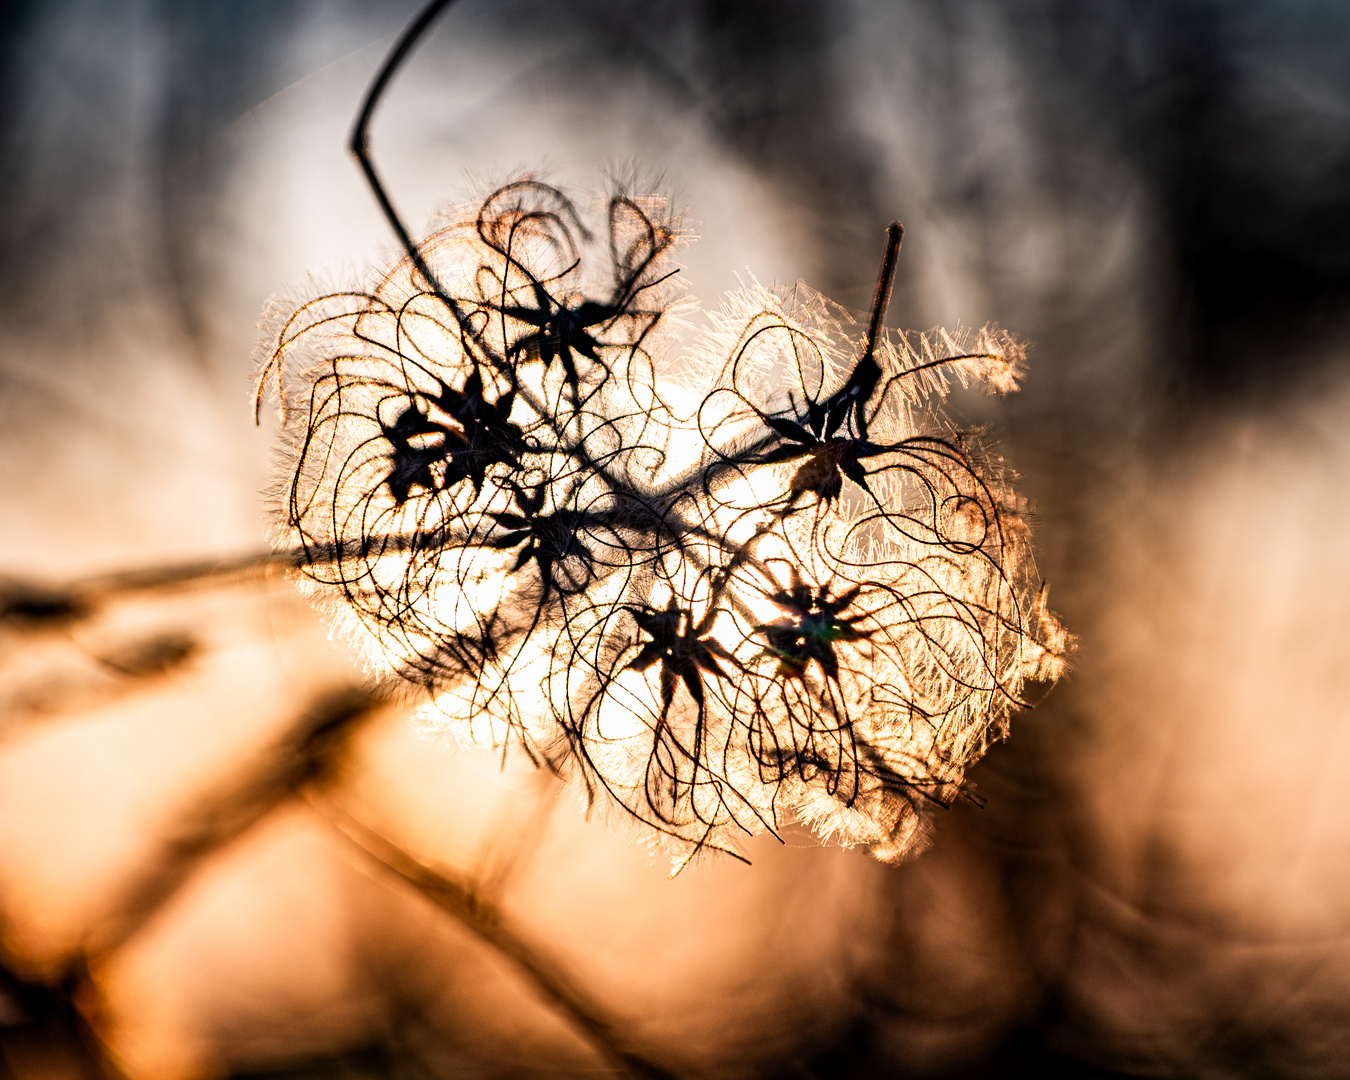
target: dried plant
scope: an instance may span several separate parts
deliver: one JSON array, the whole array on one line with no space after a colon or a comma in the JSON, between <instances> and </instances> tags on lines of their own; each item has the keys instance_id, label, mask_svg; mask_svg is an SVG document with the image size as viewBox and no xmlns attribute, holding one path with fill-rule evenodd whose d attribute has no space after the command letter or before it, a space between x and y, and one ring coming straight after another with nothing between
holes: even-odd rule
<instances>
[{"instance_id":1,"label":"dried plant","mask_svg":"<svg viewBox=\"0 0 1350 1080\"><path fill-rule=\"evenodd\" d=\"M682 233L666 201L618 187L587 213L559 189L529 177L500 186L414 243L392 207L369 158L365 131L384 86L443 2L431 5L400 41L368 95L352 144L407 253L363 287L276 306L266 318L258 396L275 387L283 420L285 473L275 537L308 588L366 641L375 660L431 694L438 721L468 740L513 747L576 781L591 801L618 805L664 840L679 864L705 848L735 851L738 836L776 829L790 816L893 859L913 848L931 806L945 805L960 791L965 768L1004 730L1028 680L1053 680L1062 670L1066 639L1038 588L1024 516L1000 466L971 433L954 430L934 406L952 382L1014 390L1024 351L1007 333L900 335L882 329L902 232L892 224L868 324L860 334L843 311L802 285L784 295L752 285L728 297L693 345L674 358L669 332L677 292L671 258Z\"/></svg>"}]
</instances>

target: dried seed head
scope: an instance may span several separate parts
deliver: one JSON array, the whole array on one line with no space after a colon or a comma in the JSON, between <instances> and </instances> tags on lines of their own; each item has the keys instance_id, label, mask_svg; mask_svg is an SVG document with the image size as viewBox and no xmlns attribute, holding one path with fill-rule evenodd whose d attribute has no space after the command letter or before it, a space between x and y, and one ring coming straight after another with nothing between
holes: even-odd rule
<instances>
[{"instance_id":1,"label":"dried seed head","mask_svg":"<svg viewBox=\"0 0 1350 1080\"><path fill-rule=\"evenodd\" d=\"M799 816L826 834L898 859L922 836L927 808L951 802L967 767L1006 727L1026 680L1056 678L1068 640L1044 604L1023 519L1001 472L970 434L951 431L934 405L952 379L1010 391L1025 354L1007 333L885 335L877 311L863 336L837 307L801 286L784 296L753 285L729 297L693 348L675 364L663 355L662 331L676 292L668 259L679 235L662 201L614 192L591 223L559 189L527 179L503 186L432 234L417 250L435 285L407 258L365 288L311 299L281 312L268 329L260 385L278 385L286 430L277 544L297 548L303 580L358 627L381 662L431 693L440 722L469 740L516 745L657 831L680 861Z\"/></svg>"}]
</instances>

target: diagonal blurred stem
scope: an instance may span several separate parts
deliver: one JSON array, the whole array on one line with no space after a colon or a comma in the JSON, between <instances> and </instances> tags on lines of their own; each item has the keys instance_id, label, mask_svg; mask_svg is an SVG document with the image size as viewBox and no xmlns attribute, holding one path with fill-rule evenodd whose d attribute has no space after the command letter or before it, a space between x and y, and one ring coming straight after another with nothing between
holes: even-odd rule
<instances>
[{"instance_id":1,"label":"diagonal blurred stem","mask_svg":"<svg viewBox=\"0 0 1350 1080\"><path fill-rule=\"evenodd\" d=\"M107 906L108 913L85 939L82 958L92 966L115 951L151 919L196 870L204 858L229 844L305 785L328 774L357 728L386 701L379 693L351 685L319 695L299 715L283 735L259 754L255 762L214 788L199 794L194 805L177 818L154 859L127 883Z\"/></svg>"},{"instance_id":2,"label":"diagonal blurred stem","mask_svg":"<svg viewBox=\"0 0 1350 1080\"><path fill-rule=\"evenodd\" d=\"M90 970L115 952L141 929L196 871L203 859L227 845L305 785L329 773L355 729L388 700L381 692L348 686L318 695L302 710L284 734L261 752L256 762L231 779L198 796L195 805L179 816L156 857L119 890L80 948L55 971L43 977L27 976L0 965L0 993L19 1016L0 1027L0 1076L8 1075L3 1053L6 1042L23 1036L56 1049L69 1069L61 1072L88 1080L116 1080L121 1075L94 1029L82 998L91 986Z\"/></svg>"},{"instance_id":3,"label":"diagonal blurred stem","mask_svg":"<svg viewBox=\"0 0 1350 1080\"><path fill-rule=\"evenodd\" d=\"M619 1026L606 1017L604 1007L589 997L556 965L505 923L501 910L470 885L458 881L412 856L396 843L311 791L308 801L348 841L381 869L405 882L510 961L528 978L538 992L588 1037L598 1052L615 1068L636 1080L676 1080L678 1074L657 1064L638 1051Z\"/></svg>"},{"instance_id":4,"label":"diagonal blurred stem","mask_svg":"<svg viewBox=\"0 0 1350 1080\"><path fill-rule=\"evenodd\" d=\"M109 1058L104 1046L77 1003L86 975L83 965L77 965L58 981L46 982L24 977L8 966L0 966L0 999L4 1002L5 1018L0 1027L0 1076L9 1077L44 1075L57 1075L85 1080L122 1080L122 1073ZM15 1069L14 1058L26 1064Z\"/></svg>"},{"instance_id":5,"label":"diagonal blurred stem","mask_svg":"<svg viewBox=\"0 0 1350 1080\"><path fill-rule=\"evenodd\" d=\"M56 586L0 579L0 625L15 630L32 630L69 625L90 617L108 602L130 594L168 590L207 582L218 584L264 579L299 564L294 551L277 552L255 552L233 557L164 564L91 576Z\"/></svg>"}]
</instances>

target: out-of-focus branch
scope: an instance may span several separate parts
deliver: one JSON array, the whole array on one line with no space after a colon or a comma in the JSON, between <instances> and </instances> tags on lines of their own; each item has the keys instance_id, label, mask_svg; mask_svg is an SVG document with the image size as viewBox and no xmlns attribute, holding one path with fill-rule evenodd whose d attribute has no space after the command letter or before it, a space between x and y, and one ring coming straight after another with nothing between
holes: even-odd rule
<instances>
[{"instance_id":1,"label":"out-of-focus branch","mask_svg":"<svg viewBox=\"0 0 1350 1080\"><path fill-rule=\"evenodd\" d=\"M203 792L163 839L158 855L120 891L108 908L109 912L85 941L84 954L91 964L117 949L151 918L190 876L203 858L230 843L301 787L323 776L340 756L353 732L386 700L379 693L350 685L316 697L279 739L259 753L255 762L213 789Z\"/></svg>"},{"instance_id":2,"label":"out-of-focus branch","mask_svg":"<svg viewBox=\"0 0 1350 1080\"><path fill-rule=\"evenodd\" d=\"M298 565L300 557L295 551L259 552L219 559L164 564L86 577L63 585L47 585L16 579L0 579L0 626L21 630L66 625L88 618L110 600L128 594L157 591L204 583L220 585L270 577Z\"/></svg>"},{"instance_id":3,"label":"out-of-focus branch","mask_svg":"<svg viewBox=\"0 0 1350 1080\"><path fill-rule=\"evenodd\" d=\"M605 1008L576 986L572 979L506 923L499 908L474 887L420 861L384 835L370 828L311 790L309 801L334 828L380 868L405 882L510 961L528 979L538 992L588 1037L597 1051L616 1069L639 1080L676 1080L677 1074L656 1063L640 1051L621 1027L607 1017Z\"/></svg>"},{"instance_id":4,"label":"out-of-focus branch","mask_svg":"<svg viewBox=\"0 0 1350 1080\"><path fill-rule=\"evenodd\" d=\"M72 669L69 655L57 655L55 663L31 665L16 676L0 668L0 742L20 736L36 726L98 708L146 690L158 680L179 670L202 651L197 637L183 630L176 629L119 641L97 649L69 634L76 648L76 666ZM16 652L4 658L7 662L20 654Z\"/></svg>"},{"instance_id":5,"label":"out-of-focus branch","mask_svg":"<svg viewBox=\"0 0 1350 1080\"><path fill-rule=\"evenodd\" d=\"M80 1003L89 988L89 970L109 957L153 917L197 869L204 858L229 844L300 788L328 774L358 726L388 700L378 692L349 685L318 696L305 707L286 731L233 777L199 794L194 805L179 816L155 855L106 905L106 912L59 971L43 980L26 978L0 965L0 1076L44 1076L56 1074L91 1080L114 1080L118 1075Z\"/></svg>"},{"instance_id":6,"label":"out-of-focus branch","mask_svg":"<svg viewBox=\"0 0 1350 1080\"><path fill-rule=\"evenodd\" d=\"M88 985L89 971L103 963L152 919L196 871L204 858L228 845L298 791L302 791L352 844L378 865L417 890L515 965L543 998L570 1020L614 1069L640 1080L674 1080L674 1072L649 1060L615 1022L559 968L503 922L500 911L478 890L422 863L388 839L341 812L317 795L358 725L389 699L381 692L346 686L318 697L303 710L282 736L260 751L253 762L199 795L162 839L157 853L118 891L63 969L49 980L33 984L0 971L0 981L13 982L12 998L44 1003L41 1022L67 1030L80 1059L76 1075L101 1080L116 1076L91 1025L76 1003ZM157 566L90 577L56 588L13 582L0 583L0 625L20 631L67 627L96 614L105 604L132 594L266 579L316 558L315 552L285 551L226 559ZM118 673L139 677L156 664L130 663L120 654L106 661ZM180 658L175 654L164 666L172 667Z\"/></svg>"},{"instance_id":7,"label":"out-of-focus branch","mask_svg":"<svg viewBox=\"0 0 1350 1080\"><path fill-rule=\"evenodd\" d=\"M74 966L59 982L47 983L27 979L0 965L0 1075L15 1080L47 1080L52 1077L68 1077L83 1080L120 1080L121 1074L109 1059L101 1042L77 1004L86 974L83 964Z\"/></svg>"}]
</instances>

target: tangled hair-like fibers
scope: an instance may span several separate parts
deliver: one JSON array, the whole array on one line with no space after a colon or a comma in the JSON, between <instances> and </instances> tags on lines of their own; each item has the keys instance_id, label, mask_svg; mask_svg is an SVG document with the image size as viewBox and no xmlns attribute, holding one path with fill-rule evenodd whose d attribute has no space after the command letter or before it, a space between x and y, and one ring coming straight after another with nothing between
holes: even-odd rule
<instances>
[{"instance_id":1,"label":"tangled hair-like fibers","mask_svg":"<svg viewBox=\"0 0 1350 1080\"><path fill-rule=\"evenodd\" d=\"M442 718L463 738L521 749L657 831L679 861L798 816L820 831L896 859L913 847L930 808L958 794L966 766L1003 732L1028 680L1051 680L1061 672L1067 637L1043 604L1024 522L997 463L931 408L952 379L1010 391L1024 352L1006 333L893 335L879 329L900 236L895 226L869 328L856 336L845 313L800 285L785 296L754 286L732 294L679 364L662 359L674 295L670 255L680 234L663 200L617 191L599 205L592 226L560 190L527 178L499 188L416 246L432 280L407 257L367 287L278 308L267 323L258 393L277 387L284 422L286 475L275 542L293 550L304 582L363 630L381 661L431 694Z\"/></svg>"}]
</instances>

